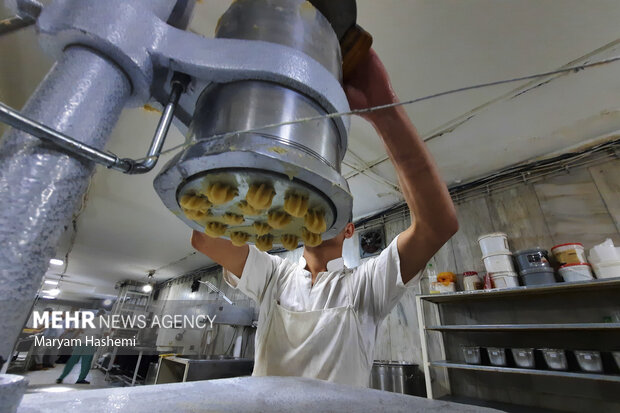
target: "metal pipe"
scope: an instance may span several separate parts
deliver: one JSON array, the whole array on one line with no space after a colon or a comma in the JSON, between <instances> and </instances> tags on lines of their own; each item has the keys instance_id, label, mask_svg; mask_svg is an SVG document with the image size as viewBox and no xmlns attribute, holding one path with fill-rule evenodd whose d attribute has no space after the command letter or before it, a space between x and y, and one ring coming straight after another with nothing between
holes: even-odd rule
<instances>
[{"instance_id":1,"label":"metal pipe","mask_svg":"<svg viewBox=\"0 0 620 413\"><path fill-rule=\"evenodd\" d=\"M0 36L7 34L12 32L29 26L35 24L36 20L26 17L14 16L0 21Z\"/></svg>"},{"instance_id":2,"label":"metal pipe","mask_svg":"<svg viewBox=\"0 0 620 413\"><path fill-rule=\"evenodd\" d=\"M94 168L94 164L72 156L17 129L7 131L0 147L0 247L0 357L7 360L25 321L58 242L85 191ZM66 49L61 58L53 67L23 108L24 116L46 125L60 133L80 136L84 145L94 148L103 148L131 92L131 85L123 71L115 64L90 49L74 46Z\"/></svg>"},{"instance_id":3,"label":"metal pipe","mask_svg":"<svg viewBox=\"0 0 620 413\"><path fill-rule=\"evenodd\" d=\"M176 108L180 97L189 82L189 77L180 74L173 77L171 94L160 119L147 155L143 161L137 161L132 159L120 158L114 154L105 152L68 136L31 119L12 108L0 102L0 121L28 133L54 145L58 146L78 156L116 170L130 174L141 174L146 173L153 169L157 162L168 131L173 119L174 112Z\"/></svg>"}]
</instances>

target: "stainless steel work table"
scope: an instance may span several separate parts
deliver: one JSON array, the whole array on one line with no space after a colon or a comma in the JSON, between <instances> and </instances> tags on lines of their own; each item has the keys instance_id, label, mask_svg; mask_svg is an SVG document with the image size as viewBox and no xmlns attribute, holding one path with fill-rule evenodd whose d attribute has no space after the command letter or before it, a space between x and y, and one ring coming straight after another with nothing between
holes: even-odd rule
<instances>
[{"instance_id":1,"label":"stainless steel work table","mask_svg":"<svg viewBox=\"0 0 620 413\"><path fill-rule=\"evenodd\" d=\"M26 394L17 413L46 413L51 412L74 413L105 413L123 411L134 413L180 412L302 412L306 413L319 412L445 412L490 413L498 410L438 400L434 400L369 389L356 388L311 379L288 377L245 377L237 378L146 386L77 391L62 393Z\"/></svg>"}]
</instances>

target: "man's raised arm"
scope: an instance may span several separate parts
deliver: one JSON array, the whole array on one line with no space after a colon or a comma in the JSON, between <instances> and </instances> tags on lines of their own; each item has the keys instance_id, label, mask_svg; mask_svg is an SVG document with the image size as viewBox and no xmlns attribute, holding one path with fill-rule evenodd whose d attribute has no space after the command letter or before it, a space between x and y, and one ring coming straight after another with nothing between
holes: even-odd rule
<instances>
[{"instance_id":1,"label":"man's raised arm","mask_svg":"<svg viewBox=\"0 0 620 413\"><path fill-rule=\"evenodd\" d=\"M398 176L401 190L411 212L412 225L400 234L398 240L398 248L403 282L408 282L425 266L428 261L458 229L458 225L455 209L446 186L440 176L436 164L402 106L368 113L362 116L372 124L384 143ZM372 49L367 59L360 63L352 77L344 86L352 109L358 109L397 102L398 98L392 89L388 74L376 53Z\"/></svg>"},{"instance_id":2,"label":"man's raised arm","mask_svg":"<svg viewBox=\"0 0 620 413\"><path fill-rule=\"evenodd\" d=\"M228 240L220 238L212 238L203 233L197 231L193 231L191 239L191 245L198 251L212 259L217 263L240 278L242 274L249 252L249 247L246 245L239 247L235 246Z\"/></svg>"}]
</instances>

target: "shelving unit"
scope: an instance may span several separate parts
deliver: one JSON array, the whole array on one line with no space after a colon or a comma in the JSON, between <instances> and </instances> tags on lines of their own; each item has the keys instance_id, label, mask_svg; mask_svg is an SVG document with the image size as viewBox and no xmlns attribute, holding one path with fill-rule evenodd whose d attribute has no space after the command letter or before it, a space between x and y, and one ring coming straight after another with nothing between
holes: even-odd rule
<instances>
[{"instance_id":1,"label":"shelving unit","mask_svg":"<svg viewBox=\"0 0 620 413\"><path fill-rule=\"evenodd\" d=\"M543 364L538 364L536 369L465 364L460 346L519 348L562 348L568 350L586 349L606 352L620 349L620 278L569 283L425 295L416 296L420 331L424 374L425 374L428 398L471 397L465 389L483 399L495 397L494 402L514 403L520 398L508 393L525 394L539 391L535 398L545 398L546 408L574 411L583 403L600 400L603 411L611 406L620 408L620 402L613 392L620 381L620 370L607 370L605 374L582 373L573 368L569 371L545 370ZM525 405L536 406L530 399L524 401ZM605 399L605 395L611 395L612 403ZM504 391L500 386L511 387Z\"/></svg>"}]
</instances>

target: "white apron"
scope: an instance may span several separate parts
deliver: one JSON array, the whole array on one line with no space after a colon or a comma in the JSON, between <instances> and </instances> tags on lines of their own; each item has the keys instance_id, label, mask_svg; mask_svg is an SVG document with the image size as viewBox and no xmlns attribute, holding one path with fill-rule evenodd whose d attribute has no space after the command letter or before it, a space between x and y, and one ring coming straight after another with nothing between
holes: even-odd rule
<instances>
[{"instance_id":1,"label":"white apron","mask_svg":"<svg viewBox=\"0 0 620 413\"><path fill-rule=\"evenodd\" d=\"M274 301L266 320L262 334L258 338L253 376L298 376L326 380L343 384L366 387L369 383L369 375L372 361L363 344L361 329L357 314L351 303L351 297L349 293L348 306L301 312L287 310Z\"/></svg>"}]
</instances>

